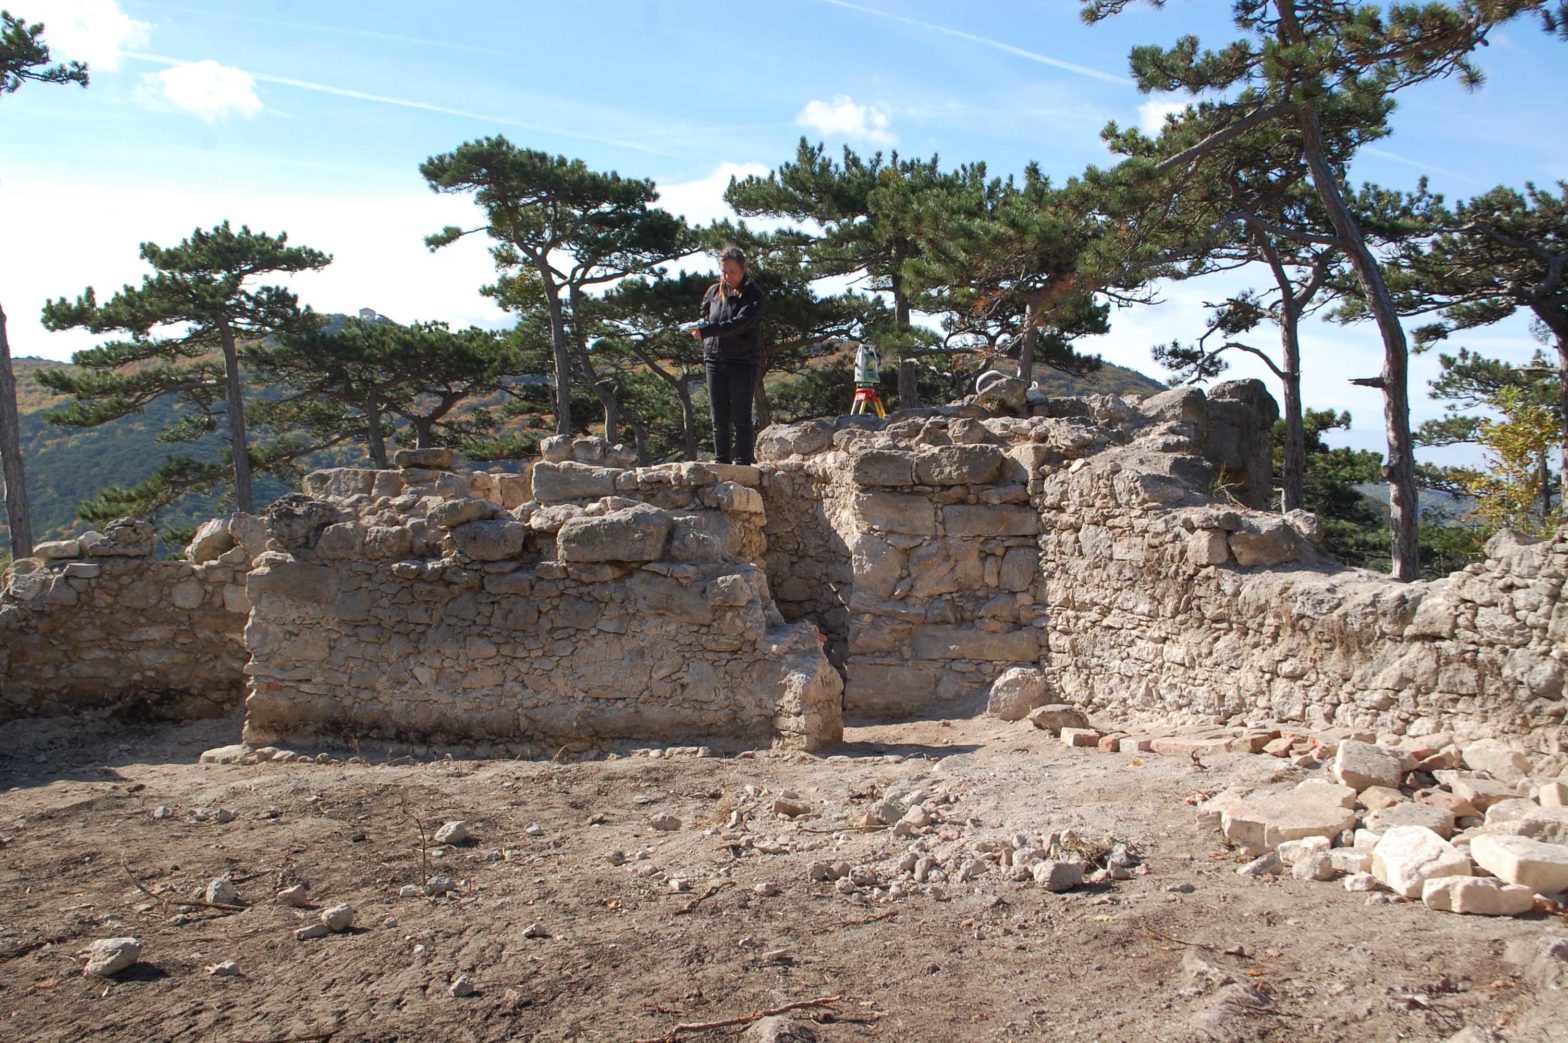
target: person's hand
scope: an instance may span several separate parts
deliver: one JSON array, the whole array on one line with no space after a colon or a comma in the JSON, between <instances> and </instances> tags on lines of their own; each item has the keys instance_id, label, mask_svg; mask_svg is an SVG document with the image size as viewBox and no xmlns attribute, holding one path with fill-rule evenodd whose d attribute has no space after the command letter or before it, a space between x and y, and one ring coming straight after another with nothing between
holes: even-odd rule
<instances>
[{"instance_id":1,"label":"person's hand","mask_svg":"<svg viewBox=\"0 0 1568 1043\"><path fill-rule=\"evenodd\" d=\"M696 339L701 340L702 338L699 328L693 328L690 332L693 338Z\"/></svg>"}]
</instances>

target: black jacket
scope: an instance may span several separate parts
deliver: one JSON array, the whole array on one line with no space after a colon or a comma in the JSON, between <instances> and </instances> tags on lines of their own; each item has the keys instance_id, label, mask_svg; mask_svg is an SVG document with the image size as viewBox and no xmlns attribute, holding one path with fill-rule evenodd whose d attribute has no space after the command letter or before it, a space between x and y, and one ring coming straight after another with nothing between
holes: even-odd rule
<instances>
[{"instance_id":1,"label":"black jacket","mask_svg":"<svg viewBox=\"0 0 1568 1043\"><path fill-rule=\"evenodd\" d=\"M721 293L722 282L711 285L702 299L699 332L703 339L705 359L761 361L761 339L760 322L765 306L765 295L756 282L747 276L736 293L730 294Z\"/></svg>"}]
</instances>

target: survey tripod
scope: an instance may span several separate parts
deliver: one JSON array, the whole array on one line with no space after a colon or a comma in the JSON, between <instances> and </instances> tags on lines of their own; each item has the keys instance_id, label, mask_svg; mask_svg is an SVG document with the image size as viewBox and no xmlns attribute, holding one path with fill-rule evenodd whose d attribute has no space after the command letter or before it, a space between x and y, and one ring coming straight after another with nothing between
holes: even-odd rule
<instances>
[{"instance_id":1,"label":"survey tripod","mask_svg":"<svg viewBox=\"0 0 1568 1043\"><path fill-rule=\"evenodd\" d=\"M861 344L857 349L855 363L855 392L850 413L854 415L874 412L878 417L885 418L886 413L877 391L879 380L879 353L873 345Z\"/></svg>"}]
</instances>

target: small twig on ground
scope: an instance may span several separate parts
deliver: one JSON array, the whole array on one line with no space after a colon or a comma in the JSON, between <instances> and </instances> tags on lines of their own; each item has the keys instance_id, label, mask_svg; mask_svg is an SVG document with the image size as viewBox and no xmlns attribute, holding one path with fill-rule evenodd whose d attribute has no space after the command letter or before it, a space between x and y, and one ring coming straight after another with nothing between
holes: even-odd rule
<instances>
[{"instance_id":1,"label":"small twig on ground","mask_svg":"<svg viewBox=\"0 0 1568 1043\"><path fill-rule=\"evenodd\" d=\"M893 827L886 825L871 826L853 825L843 825L836 827L824 829L805 827L798 827L799 832L815 834L833 834L845 832L855 832L868 833L886 830Z\"/></svg>"},{"instance_id":2,"label":"small twig on ground","mask_svg":"<svg viewBox=\"0 0 1568 1043\"><path fill-rule=\"evenodd\" d=\"M710 1022L678 1024L663 1036L637 1039L633 1043L676 1043L681 1033L693 1033L748 1024L770 1017L801 1009L831 1005L842 1000L838 995L786 1004L775 1008L757 1011L748 1015Z\"/></svg>"},{"instance_id":3,"label":"small twig on ground","mask_svg":"<svg viewBox=\"0 0 1568 1043\"><path fill-rule=\"evenodd\" d=\"M311 1035L286 1037L262 1040L241 1040L237 1043L325 1043L333 1037L333 1031Z\"/></svg>"},{"instance_id":4,"label":"small twig on ground","mask_svg":"<svg viewBox=\"0 0 1568 1043\"><path fill-rule=\"evenodd\" d=\"M1167 935L1148 927L1143 927L1142 930L1147 934L1158 939L1179 945L1197 948L1208 951L1217 951L1217 946L1210 944L1184 940Z\"/></svg>"},{"instance_id":5,"label":"small twig on ground","mask_svg":"<svg viewBox=\"0 0 1568 1043\"><path fill-rule=\"evenodd\" d=\"M899 911L896 907L874 915L839 922L835 927L839 928L865 925L895 917ZM823 933L834 928L830 927L823 927L812 933Z\"/></svg>"},{"instance_id":6,"label":"small twig on ground","mask_svg":"<svg viewBox=\"0 0 1568 1043\"><path fill-rule=\"evenodd\" d=\"M684 915L692 913L700 903L729 886L733 886L733 881L724 881L711 886L680 909L674 915Z\"/></svg>"},{"instance_id":7,"label":"small twig on ground","mask_svg":"<svg viewBox=\"0 0 1568 1043\"><path fill-rule=\"evenodd\" d=\"M429 867L428 850L429 839L426 828L418 817L414 815L408 801L406 788L399 786L400 809L411 822L419 835L420 875L418 882L422 885L429 880L431 875Z\"/></svg>"},{"instance_id":8,"label":"small twig on ground","mask_svg":"<svg viewBox=\"0 0 1568 1043\"><path fill-rule=\"evenodd\" d=\"M247 907L223 903L217 903L199 899L174 899L162 893L152 891L136 878L123 858L121 864L123 869L139 891L166 907L173 906L187 908L208 908L227 913L242 912Z\"/></svg>"}]
</instances>

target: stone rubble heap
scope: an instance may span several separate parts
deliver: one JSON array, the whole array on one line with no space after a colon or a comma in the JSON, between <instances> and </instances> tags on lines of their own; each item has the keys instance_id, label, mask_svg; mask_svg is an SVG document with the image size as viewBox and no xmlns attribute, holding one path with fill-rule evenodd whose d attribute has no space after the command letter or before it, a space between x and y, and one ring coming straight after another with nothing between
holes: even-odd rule
<instances>
[{"instance_id":1,"label":"stone rubble heap","mask_svg":"<svg viewBox=\"0 0 1568 1043\"><path fill-rule=\"evenodd\" d=\"M550 440L530 477L532 499L505 507L522 490L493 475L482 480L502 501L475 496L475 483L454 453L437 450L398 453L398 471L328 470L307 477L304 494L285 497L269 509L267 523L275 548L259 558L248 582L253 608L247 632L250 684L244 737L247 744L406 738L514 752L549 753L566 744L627 739L819 746L840 737L839 685L810 624L787 624L773 608L765 575L749 561L760 556L764 517L756 469L702 464L624 468L625 458L598 439Z\"/></svg>"},{"instance_id":2,"label":"stone rubble heap","mask_svg":"<svg viewBox=\"0 0 1568 1043\"><path fill-rule=\"evenodd\" d=\"M1256 878L1289 874L1299 880L1341 880L1348 891L1371 893L1370 902L1419 900L1432 909L1467 914L1520 916L1538 908L1563 909L1568 899L1568 755L1532 756L1502 742L1484 739L1459 747L1448 734L1410 739L1356 734L1316 742L1328 776L1256 787L1236 786L1209 797L1198 808L1199 825L1219 829L1228 844L1253 860L1237 872ZM1289 755L1276 739L1270 743L1276 756Z\"/></svg>"}]
</instances>

